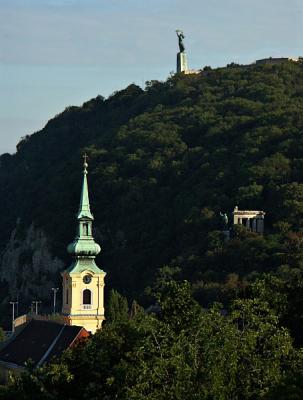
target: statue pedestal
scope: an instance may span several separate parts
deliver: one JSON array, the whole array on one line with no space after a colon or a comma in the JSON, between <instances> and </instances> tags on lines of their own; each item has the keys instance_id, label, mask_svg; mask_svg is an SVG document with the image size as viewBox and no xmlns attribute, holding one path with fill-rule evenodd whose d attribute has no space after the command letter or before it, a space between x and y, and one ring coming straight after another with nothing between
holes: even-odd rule
<instances>
[{"instance_id":1,"label":"statue pedestal","mask_svg":"<svg viewBox=\"0 0 303 400\"><path fill-rule=\"evenodd\" d=\"M187 60L187 56L185 52L179 52L177 55L177 73L179 73L184 72L188 70Z\"/></svg>"},{"instance_id":2,"label":"statue pedestal","mask_svg":"<svg viewBox=\"0 0 303 400\"><path fill-rule=\"evenodd\" d=\"M223 230L222 232L225 237L225 241L229 241L230 239L230 231L228 230Z\"/></svg>"}]
</instances>

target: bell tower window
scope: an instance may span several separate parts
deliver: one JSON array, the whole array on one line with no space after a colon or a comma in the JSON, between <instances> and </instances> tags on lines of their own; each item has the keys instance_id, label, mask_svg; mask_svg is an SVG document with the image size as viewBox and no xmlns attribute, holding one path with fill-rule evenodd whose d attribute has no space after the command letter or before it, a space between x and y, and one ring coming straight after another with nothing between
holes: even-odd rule
<instances>
[{"instance_id":1,"label":"bell tower window","mask_svg":"<svg viewBox=\"0 0 303 400\"><path fill-rule=\"evenodd\" d=\"M87 222L83 224L83 232L84 236L89 236L89 225Z\"/></svg>"},{"instance_id":2,"label":"bell tower window","mask_svg":"<svg viewBox=\"0 0 303 400\"><path fill-rule=\"evenodd\" d=\"M89 289L85 289L83 292L83 305L91 305L91 291Z\"/></svg>"}]
</instances>

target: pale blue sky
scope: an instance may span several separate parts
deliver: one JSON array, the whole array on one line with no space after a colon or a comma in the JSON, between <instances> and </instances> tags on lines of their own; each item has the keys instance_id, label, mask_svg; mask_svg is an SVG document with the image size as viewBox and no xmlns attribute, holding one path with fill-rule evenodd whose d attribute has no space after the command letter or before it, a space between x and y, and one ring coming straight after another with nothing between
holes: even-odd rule
<instances>
[{"instance_id":1,"label":"pale blue sky","mask_svg":"<svg viewBox=\"0 0 303 400\"><path fill-rule=\"evenodd\" d=\"M144 81L155 79L164 80L175 67L175 60L178 49L175 28L183 28L186 37L185 44L191 68L200 68L206 65L223 66L230 62L249 63L256 59L271 56L303 56L303 0L297 0L10 0L0 0L0 152L14 152L16 144L21 137L41 129L49 119L69 105L79 105L100 93L105 97L133 82L142 85Z\"/></svg>"}]
</instances>

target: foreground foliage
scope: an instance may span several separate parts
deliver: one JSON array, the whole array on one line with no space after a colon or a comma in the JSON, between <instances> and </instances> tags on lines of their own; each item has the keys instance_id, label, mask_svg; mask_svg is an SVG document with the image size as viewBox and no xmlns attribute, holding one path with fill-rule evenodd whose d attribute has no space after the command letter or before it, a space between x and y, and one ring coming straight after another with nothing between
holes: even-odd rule
<instances>
[{"instance_id":1,"label":"foreground foliage","mask_svg":"<svg viewBox=\"0 0 303 400\"><path fill-rule=\"evenodd\" d=\"M292 340L288 332L280 323L279 317L265 300L255 297L232 301L229 310L224 312L221 305L215 304L207 310L201 308L191 295L190 285L186 282L179 284L173 281L165 284L162 292L158 294L158 301L162 311L158 316L145 314L140 308L132 318L126 319L123 314L105 325L103 330L98 332L91 338L81 343L75 348L66 352L63 357L52 364L34 371L30 371L20 379L14 379L7 387L2 389L1 399L62 399L177 400L204 400L289 399L296 399L302 392L303 366L302 352L293 346ZM117 310L116 303L112 308Z\"/></svg>"}]
</instances>

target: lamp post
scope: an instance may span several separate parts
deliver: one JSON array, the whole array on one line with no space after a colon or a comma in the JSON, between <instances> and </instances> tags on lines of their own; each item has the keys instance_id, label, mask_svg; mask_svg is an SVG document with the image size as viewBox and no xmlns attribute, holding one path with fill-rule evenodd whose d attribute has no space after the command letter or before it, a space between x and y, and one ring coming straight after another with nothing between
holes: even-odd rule
<instances>
[{"instance_id":1,"label":"lamp post","mask_svg":"<svg viewBox=\"0 0 303 400\"><path fill-rule=\"evenodd\" d=\"M54 298L53 296L53 312L55 315L56 311L56 296L59 289L60 288L52 288Z\"/></svg>"},{"instance_id":2,"label":"lamp post","mask_svg":"<svg viewBox=\"0 0 303 400\"><path fill-rule=\"evenodd\" d=\"M19 315L19 294L17 294L17 301L16 314L17 318Z\"/></svg>"},{"instance_id":3,"label":"lamp post","mask_svg":"<svg viewBox=\"0 0 303 400\"><path fill-rule=\"evenodd\" d=\"M12 306L12 332L16 331L15 330L14 322L15 316L15 305L18 305L18 302L16 301L11 301L10 303Z\"/></svg>"},{"instance_id":4,"label":"lamp post","mask_svg":"<svg viewBox=\"0 0 303 400\"><path fill-rule=\"evenodd\" d=\"M40 302L42 301L32 301L32 304L35 305L35 314L38 315L38 304L42 303Z\"/></svg>"}]
</instances>

